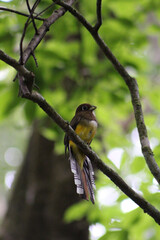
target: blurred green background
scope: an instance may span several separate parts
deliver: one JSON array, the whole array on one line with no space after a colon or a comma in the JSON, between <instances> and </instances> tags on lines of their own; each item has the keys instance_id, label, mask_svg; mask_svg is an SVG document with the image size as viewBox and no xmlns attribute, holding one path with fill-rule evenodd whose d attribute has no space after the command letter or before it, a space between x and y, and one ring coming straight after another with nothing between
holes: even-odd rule
<instances>
[{"instance_id":1,"label":"blurred green background","mask_svg":"<svg viewBox=\"0 0 160 240\"><path fill-rule=\"evenodd\" d=\"M39 91L64 119L70 121L74 114L76 107L83 102L88 102L97 106L96 114L99 125L95 139L92 143L92 147L104 162L117 171L122 178L135 190L141 194L157 208L160 208L160 195L158 185L149 171L142 155L135 123L131 101L129 92L123 80L100 50L90 35L78 21L67 12L64 17L60 18L51 28L35 52L38 63L38 69L31 57L27 64L27 68L35 73ZM156 0L132 0L128 1L122 0L103 0L102 8L103 23L99 33L117 58L130 74L137 79L150 141L157 162L159 165L160 145L160 116L159 112L160 106L160 41L160 2ZM7 200L10 193L15 175L23 160L34 120L39 121L39 128L42 135L57 142L55 147L57 154L62 154L64 150L63 141L64 134L55 124L51 122L37 105L33 103L18 97L18 82L12 82L16 72L0 60L0 197L0 220L2 220L7 208ZM90 240L96 240L112 239L117 240L125 239L138 240L158 240L160 232L159 226L119 190L108 178L98 171L96 175L96 205L92 206L83 201L69 208L64 217L67 222L86 216L90 224ZM26 18L9 12L0 11L0 48L8 54L18 60L19 56L19 44ZM90 23L95 24L96 20L96 0L82 1L78 2L76 7L87 19ZM15 0L11 1L0 1L0 5L21 11L26 12L25 1ZM30 24L25 37L24 46L28 43L34 34L33 26ZM46 0L39 4L38 12L50 5L50 1ZM55 7L45 12L44 17L48 17ZM39 27L41 22L35 21Z\"/></svg>"}]
</instances>

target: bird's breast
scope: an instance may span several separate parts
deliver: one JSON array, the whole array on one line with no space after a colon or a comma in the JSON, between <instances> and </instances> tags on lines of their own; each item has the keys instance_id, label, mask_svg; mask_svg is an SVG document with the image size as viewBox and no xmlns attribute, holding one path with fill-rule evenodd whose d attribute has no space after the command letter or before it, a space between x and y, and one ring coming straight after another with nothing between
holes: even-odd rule
<instances>
[{"instance_id":1,"label":"bird's breast","mask_svg":"<svg viewBox=\"0 0 160 240\"><path fill-rule=\"evenodd\" d=\"M79 123L76 128L75 131L81 138L84 141L89 144L90 144L96 132L97 126L97 122L94 120L86 120L84 121Z\"/></svg>"}]
</instances>

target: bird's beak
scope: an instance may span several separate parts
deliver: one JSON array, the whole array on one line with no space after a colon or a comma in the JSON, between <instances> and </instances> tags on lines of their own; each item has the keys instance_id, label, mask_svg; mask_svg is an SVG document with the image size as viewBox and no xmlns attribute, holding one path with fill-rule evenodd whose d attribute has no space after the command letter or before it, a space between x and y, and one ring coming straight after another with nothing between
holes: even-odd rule
<instances>
[{"instance_id":1,"label":"bird's beak","mask_svg":"<svg viewBox=\"0 0 160 240\"><path fill-rule=\"evenodd\" d=\"M97 107L92 105L89 110L94 111Z\"/></svg>"}]
</instances>

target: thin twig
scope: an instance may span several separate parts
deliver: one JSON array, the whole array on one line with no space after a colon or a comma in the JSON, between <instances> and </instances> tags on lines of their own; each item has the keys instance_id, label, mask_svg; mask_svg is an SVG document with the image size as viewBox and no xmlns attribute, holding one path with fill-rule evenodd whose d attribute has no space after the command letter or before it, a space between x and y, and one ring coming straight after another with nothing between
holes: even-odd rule
<instances>
[{"instance_id":1,"label":"thin twig","mask_svg":"<svg viewBox=\"0 0 160 240\"><path fill-rule=\"evenodd\" d=\"M28 71L25 67L21 65L14 59L13 59L0 50L0 59L16 69L19 73L19 80L21 83L22 88L19 90L24 92L20 92L21 96L34 102L38 104L40 107L61 129L67 133L71 140L72 140L81 148L85 155L86 155L96 164L97 168L101 171L115 183L121 190L123 192L137 204L144 210L144 212L151 216L159 225L160 223L160 212L152 205L148 202L125 183L123 179L112 169L104 163L101 160L89 147L75 132L69 124L69 123L62 118L47 102L40 94L36 92L30 93L26 87L25 80L27 74L28 78L33 77L31 72Z\"/></svg>"},{"instance_id":2,"label":"thin twig","mask_svg":"<svg viewBox=\"0 0 160 240\"><path fill-rule=\"evenodd\" d=\"M20 42L20 64L23 65L24 64L23 57L23 41L25 36L26 30L28 26L28 23L30 16L29 16L24 26L23 31Z\"/></svg>"},{"instance_id":3,"label":"thin twig","mask_svg":"<svg viewBox=\"0 0 160 240\"><path fill-rule=\"evenodd\" d=\"M16 10L11 9L3 7L0 7L0 11L6 11L14 13L25 17L28 17L31 16L25 13L20 12ZM36 16L33 17L38 20L43 21L46 19L40 17L39 18L37 14Z\"/></svg>"},{"instance_id":4,"label":"thin twig","mask_svg":"<svg viewBox=\"0 0 160 240\"><path fill-rule=\"evenodd\" d=\"M38 45L44 37L47 32L52 24L59 19L59 18L65 14L66 10L66 9L62 7L63 8L61 8L57 10L53 11L52 15L46 19L45 20L41 26L38 30L38 35L35 34L34 36L28 45L23 54L23 60L24 64L25 64L30 56L34 50ZM69 0L68 3L68 5L72 5L75 1L76 0Z\"/></svg>"},{"instance_id":5,"label":"thin twig","mask_svg":"<svg viewBox=\"0 0 160 240\"><path fill-rule=\"evenodd\" d=\"M38 17L48 10L49 9L54 6L55 6L56 3L53 2L53 3L43 10L35 15L34 18ZM29 25L31 22L30 20Z\"/></svg>"},{"instance_id":6,"label":"thin twig","mask_svg":"<svg viewBox=\"0 0 160 240\"><path fill-rule=\"evenodd\" d=\"M64 7L67 10L82 23L85 28L89 31L107 58L110 60L114 67L124 80L129 89L131 95L132 103L134 109L134 113L140 140L142 151L143 154L147 164L151 172L159 184L160 184L160 169L157 163L156 162L149 142L147 130L144 120L141 102L140 99L138 85L136 79L131 77L125 69L114 55L106 44L101 38L97 32L94 27L92 27L90 23L78 12L71 6L63 2L59 1L58 0L57 4Z\"/></svg>"},{"instance_id":7,"label":"thin twig","mask_svg":"<svg viewBox=\"0 0 160 240\"><path fill-rule=\"evenodd\" d=\"M95 31L98 31L100 27L102 24L102 19L101 10L102 0L97 0L97 9L96 7L97 14L97 22L94 27Z\"/></svg>"},{"instance_id":8,"label":"thin twig","mask_svg":"<svg viewBox=\"0 0 160 240\"><path fill-rule=\"evenodd\" d=\"M32 7L32 11L29 4L29 0L26 0L26 4L31 17L34 29L35 29L35 33L38 34L38 32L34 19L33 13L34 11Z\"/></svg>"},{"instance_id":9,"label":"thin twig","mask_svg":"<svg viewBox=\"0 0 160 240\"><path fill-rule=\"evenodd\" d=\"M93 31L95 32L93 27L92 26L83 16L84 15L82 15L75 9L71 6L63 2L58 0L54 0L55 3L63 7L67 10L81 22L89 32Z\"/></svg>"},{"instance_id":10,"label":"thin twig","mask_svg":"<svg viewBox=\"0 0 160 240\"><path fill-rule=\"evenodd\" d=\"M22 65L26 63L30 56L31 55L33 55L35 49L44 37L47 32L48 31L50 26L62 16L64 15L66 11L63 7L59 9L54 11L53 11L52 15L46 19L38 30L38 34L35 34L34 36L28 45L24 52L23 51L23 41L25 34L27 26L28 23L29 25L30 15L29 18L27 20L25 27L23 31L22 37L20 43L20 59L19 61ZM76 1L74 0L68 0L68 4L71 5ZM31 92L33 85L29 84L31 83L29 81L28 87ZM21 83L19 80L20 89L21 89L24 87L21 88ZM33 7L36 7L35 3ZM23 94L22 90L21 91L22 96ZM35 2L38 3L38 1ZM27 85L27 82L26 83ZM35 87L35 84L34 85Z\"/></svg>"},{"instance_id":11,"label":"thin twig","mask_svg":"<svg viewBox=\"0 0 160 240\"><path fill-rule=\"evenodd\" d=\"M36 1L33 6L31 10L31 12L25 24L22 35L20 42L20 62L23 66L24 63L23 54L23 43L27 28L29 24L29 20L32 18L32 14L37 6L39 4L40 0L36 0ZM37 33L39 32L36 31L36 35L39 35Z\"/></svg>"},{"instance_id":12,"label":"thin twig","mask_svg":"<svg viewBox=\"0 0 160 240\"><path fill-rule=\"evenodd\" d=\"M153 206L149 203L142 197L130 188L116 172L115 172L100 160L98 156L79 138L71 127L67 122L62 119L60 115L56 113L56 112L46 101L41 95L35 92L31 94L29 92L22 96L36 103L47 113L49 117L55 121L57 125L59 125L69 136L83 151L96 165L99 169L115 183L124 193L134 201L147 213L159 224L160 224L160 212ZM20 65L18 62L11 58L7 56L1 51L0 52L0 59L1 59L7 63L12 66L24 76L26 71L25 67ZM59 15L55 17L55 15L50 18L48 18L46 22L47 26L44 23L43 27L40 32L41 34L46 33L48 26L54 22L61 16L65 13L64 9L60 9L58 12ZM28 56L25 55L25 60L26 62L31 53L35 48L38 44L39 40L36 35L36 43L33 44L34 40L34 37L30 45L32 46L31 52L27 51ZM40 37L42 38L44 35ZM24 79L23 82L24 84Z\"/></svg>"},{"instance_id":13,"label":"thin twig","mask_svg":"<svg viewBox=\"0 0 160 240\"><path fill-rule=\"evenodd\" d=\"M40 16L41 15L49 9L54 6L55 6L56 3L54 2L46 8L36 15L36 17Z\"/></svg>"},{"instance_id":14,"label":"thin twig","mask_svg":"<svg viewBox=\"0 0 160 240\"><path fill-rule=\"evenodd\" d=\"M24 97L38 104L43 111L64 131L68 134L71 140L72 140L81 148L85 155L87 155L95 164L100 171L101 171L115 183L121 190L123 192L130 198L138 205L143 209L145 213L149 214L159 225L160 223L160 212L152 205L125 183L123 179L112 169L108 166L97 156L95 152L93 152L91 148L89 148L87 144L79 137L68 123L68 122L63 119L46 101L39 93L35 92L32 92L34 93L24 96Z\"/></svg>"},{"instance_id":15,"label":"thin twig","mask_svg":"<svg viewBox=\"0 0 160 240\"><path fill-rule=\"evenodd\" d=\"M31 55L32 55L36 65L37 68L38 66L38 62L35 56L34 52L32 52Z\"/></svg>"}]
</instances>

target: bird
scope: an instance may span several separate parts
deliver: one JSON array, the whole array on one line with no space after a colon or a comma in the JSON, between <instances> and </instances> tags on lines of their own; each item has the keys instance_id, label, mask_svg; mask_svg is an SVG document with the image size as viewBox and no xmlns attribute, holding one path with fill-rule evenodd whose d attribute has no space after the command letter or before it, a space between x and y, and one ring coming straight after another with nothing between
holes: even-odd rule
<instances>
[{"instance_id":1,"label":"bird","mask_svg":"<svg viewBox=\"0 0 160 240\"><path fill-rule=\"evenodd\" d=\"M64 140L65 150L66 153L68 149L71 171L74 175L74 180L76 187L77 193L84 199L89 200L89 196L91 198L90 199L93 204L95 203L95 199L94 192L95 188L94 173L92 165L90 160L76 144L71 140L67 134L65 134ZM94 111L97 107L88 103L83 103L78 106L76 110L75 115L72 119L70 123L71 127L75 130L76 134L87 144L90 145L95 135L97 128L98 122L97 124L96 116Z\"/></svg>"}]
</instances>

